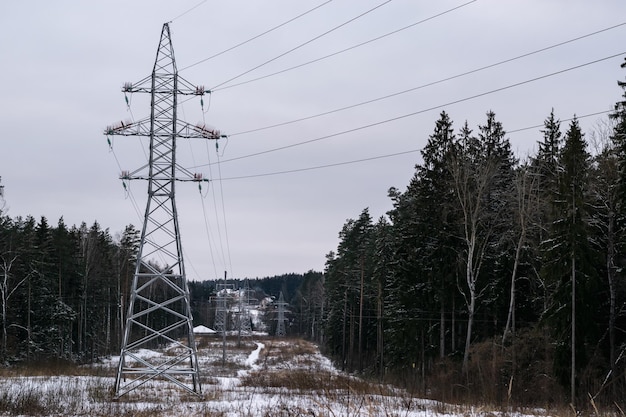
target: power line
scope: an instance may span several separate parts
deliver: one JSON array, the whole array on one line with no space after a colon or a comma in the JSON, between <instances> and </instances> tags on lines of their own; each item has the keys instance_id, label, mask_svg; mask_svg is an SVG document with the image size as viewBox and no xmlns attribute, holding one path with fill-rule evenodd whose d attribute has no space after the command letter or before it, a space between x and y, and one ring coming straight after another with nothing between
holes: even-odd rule
<instances>
[{"instance_id":1,"label":"power line","mask_svg":"<svg viewBox=\"0 0 626 417\"><path fill-rule=\"evenodd\" d=\"M219 159L219 153L217 154L218 162L218 169L220 190L222 207L222 214L224 221L224 227L226 243L226 247L228 256L228 264L230 268L231 276L234 276L233 272L229 238L227 223L223 189L223 184L221 170L221 165ZM226 262L224 259L224 263Z\"/></svg>"},{"instance_id":2,"label":"power line","mask_svg":"<svg viewBox=\"0 0 626 417\"><path fill-rule=\"evenodd\" d=\"M350 129L295 143L271 149L237 157L221 161L223 163L261 155L323 140L366 129L396 121L445 107L485 96L547 78L597 63L602 62L626 54L626 52L621 52L609 56L571 67L544 75L477 94L428 108L372 123Z\"/></svg>"},{"instance_id":3,"label":"power line","mask_svg":"<svg viewBox=\"0 0 626 417\"><path fill-rule=\"evenodd\" d=\"M189 9L181 14L170 20L170 23L174 22L176 20L192 11L203 4L208 0L204 0Z\"/></svg>"},{"instance_id":4,"label":"power line","mask_svg":"<svg viewBox=\"0 0 626 417\"><path fill-rule=\"evenodd\" d=\"M179 72L195 66L217 57L246 44L263 36L300 18L330 3L333 0L329 0L308 10L301 14L294 17L255 36L247 40L226 49L207 58L201 60L193 64L187 66L179 70Z\"/></svg>"},{"instance_id":5,"label":"power line","mask_svg":"<svg viewBox=\"0 0 626 417\"><path fill-rule=\"evenodd\" d=\"M614 110L610 109L606 110L587 114L580 116L576 116L571 118L565 119L560 119L560 122L567 122L571 121L575 119L581 119L608 113ZM539 124L541 125L536 125L523 128L514 129L514 130L507 131L507 133L518 133L518 132L530 130L538 128L543 128L546 126L543 124Z\"/></svg>"},{"instance_id":6,"label":"power line","mask_svg":"<svg viewBox=\"0 0 626 417\"><path fill-rule=\"evenodd\" d=\"M455 75L390 94L369 100L347 106L308 116L288 121L235 133L230 134L229 136L237 136L287 125L320 117L365 105L380 101L404 94L459 78L517 60L574 42L626 25L626 21L625 22L599 30L565 41L561 42L527 53L491 64L474 69ZM235 84L224 88L228 88L241 84Z\"/></svg>"},{"instance_id":7,"label":"power line","mask_svg":"<svg viewBox=\"0 0 626 417\"><path fill-rule=\"evenodd\" d=\"M347 165L359 163L405 155L412 153L420 152L423 149L412 149L410 150L404 151L354 160L322 165L273 172L232 177L222 178L221 181L232 180L247 179L254 178L278 175L309 171ZM581 119L608 113L614 110L611 109L598 112L591 113L566 119L561 119L560 122L567 122L576 119L580 120ZM523 131L545 127L541 124L527 127L514 129L506 132L507 134L516 133Z\"/></svg>"},{"instance_id":8,"label":"power line","mask_svg":"<svg viewBox=\"0 0 626 417\"><path fill-rule=\"evenodd\" d=\"M411 153L419 152L419 149L410 150L401 152L384 155L377 156L355 160L329 164L310 167L288 170L266 173L241 176L224 178L221 180L232 180L253 178L286 174L307 171L327 168L358 163L381 159L403 155Z\"/></svg>"},{"instance_id":9,"label":"power line","mask_svg":"<svg viewBox=\"0 0 626 417\"><path fill-rule=\"evenodd\" d=\"M315 63L346 52L374 42L395 34L444 15L478 1L479 0L472 0L468 2L439 13L404 27L395 30L371 39L352 46L335 52L315 59L295 66L291 67L253 79L248 80L215 89L214 91L219 91L243 85L271 77L280 74L299 68Z\"/></svg>"},{"instance_id":10,"label":"power line","mask_svg":"<svg viewBox=\"0 0 626 417\"><path fill-rule=\"evenodd\" d=\"M331 33L340 28L349 24L389 3L392 0L387 0L382 3L344 22L317 36L286 51L279 55L233 77L211 88L211 91L241 77L278 59L313 42Z\"/></svg>"}]
</instances>

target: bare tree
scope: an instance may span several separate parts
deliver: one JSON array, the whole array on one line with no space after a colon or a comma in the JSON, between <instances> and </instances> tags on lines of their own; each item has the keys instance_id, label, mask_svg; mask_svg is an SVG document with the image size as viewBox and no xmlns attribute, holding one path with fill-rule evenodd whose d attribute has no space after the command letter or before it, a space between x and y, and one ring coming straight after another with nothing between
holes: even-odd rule
<instances>
[{"instance_id":1,"label":"bare tree","mask_svg":"<svg viewBox=\"0 0 626 417\"><path fill-rule=\"evenodd\" d=\"M479 283L481 268L491 231L485 219L487 212L484 203L492 180L497 170L497 164L492 160L478 157L471 149L474 139L470 137L471 132L465 124L462 133L464 137L461 143L461 147L453 159L451 172L453 176L455 192L457 196L462 220L462 237L465 247L465 279L466 289L461 289L468 311L468 319L465 348L463 362L463 371L467 369L477 302L482 292Z\"/></svg>"},{"instance_id":2,"label":"bare tree","mask_svg":"<svg viewBox=\"0 0 626 417\"><path fill-rule=\"evenodd\" d=\"M509 333L515 336L515 313L516 291L516 281L522 253L522 249L526 242L528 229L534 211L537 207L537 200L538 196L537 189L538 182L537 177L528 165L522 165L516 170L515 174L514 189L516 222L518 227L518 237L515 247L515 253L510 285L510 296L507 320L503 334L502 341L503 346Z\"/></svg>"},{"instance_id":3,"label":"bare tree","mask_svg":"<svg viewBox=\"0 0 626 417\"><path fill-rule=\"evenodd\" d=\"M7 329L8 325L7 320L7 312L9 299L20 286L28 279L28 275L15 283L11 282L12 270L14 262L18 259L18 255L10 252L7 253L0 256L0 272L2 273L0 285L0 300L2 312L2 357L5 358L7 353Z\"/></svg>"}]
</instances>

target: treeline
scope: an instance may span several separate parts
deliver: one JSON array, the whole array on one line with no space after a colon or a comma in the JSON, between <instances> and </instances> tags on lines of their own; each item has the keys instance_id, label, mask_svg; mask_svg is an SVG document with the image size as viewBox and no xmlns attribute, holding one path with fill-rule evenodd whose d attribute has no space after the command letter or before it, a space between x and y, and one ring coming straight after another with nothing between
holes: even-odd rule
<instances>
[{"instance_id":1,"label":"treeline","mask_svg":"<svg viewBox=\"0 0 626 417\"><path fill-rule=\"evenodd\" d=\"M1 319L0 364L7 365L19 362L33 362L53 360L65 360L73 362L92 362L103 356L119 354L121 346L132 281L135 270L140 237L140 233L132 224L115 236L95 222L89 227L85 224L68 227L62 217L56 226L51 226L45 216L36 221L33 216L11 218L0 213L0 313ZM252 293L251 299L259 301L266 296L278 297L282 291L286 300L296 300L298 292L307 275L291 273L272 277L249 279L229 279L227 283L234 289L249 287ZM215 295L221 281L190 281L189 286L194 325L203 324L209 327L213 326L215 317ZM290 310L288 328L292 329L295 322L294 315ZM318 277L323 274L310 272Z\"/></svg>"},{"instance_id":2,"label":"treeline","mask_svg":"<svg viewBox=\"0 0 626 417\"><path fill-rule=\"evenodd\" d=\"M442 112L421 153L422 157L406 190L389 189L393 209L380 219L372 219L367 208L342 226L338 248L327 256L325 275L326 322L324 343L329 353L346 370L368 372L382 378L391 376L431 393L458 399L466 395L488 401L512 401L524 404L589 400L623 403L626 386L626 251L626 101L618 102L604 131L593 132L593 152L575 117L563 127L553 110L546 118L535 155L520 161L514 156L505 129L491 110L475 131L466 122L456 129L448 113ZM618 83L626 92L626 83Z\"/></svg>"},{"instance_id":3,"label":"treeline","mask_svg":"<svg viewBox=\"0 0 626 417\"><path fill-rule=\"evenodd\" d=\"M57 359L79 362L92 361L101 356L119 352L122 338L122 333L139 241L139 233L131 224L115 239L95 221L90 228L84 223L79 226L68 227L61 217L56 227L50 226L44 216L37 222L32 216L12 218L0 215L0 303L2 323L1 328L0 363L7 364L19 361L35 361Z\"/></svg>"}]
</instances>

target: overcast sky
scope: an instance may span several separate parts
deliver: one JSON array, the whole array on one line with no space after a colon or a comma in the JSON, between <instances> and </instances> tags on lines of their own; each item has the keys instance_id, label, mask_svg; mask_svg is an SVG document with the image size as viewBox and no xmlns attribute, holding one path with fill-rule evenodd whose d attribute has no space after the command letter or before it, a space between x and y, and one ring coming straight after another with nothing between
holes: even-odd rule
<instances>
[{"instance_id":1,"label":"overcast sky","mask_svg":"<svg viewBox=\"0 0 626 417\"><path fill-rule=\"evenodd\" d=\"M179 163L214 180L200 192L194 183L178 183L176 193L188 278L204 280L218 276L257 277L324 269L325 255L336 248L341 225L367 207L375 220L392 208L386 192L391 186L404 190L441 110L447 110L458 129L466 120L475 130L490 109L497 114L520 159L534 151L541 134L538 127L553 109L560 120L609 110L622 94L615 82L626 77L620 66L626 55L626 2L622 0L442 0L436 1L384 0L148 1L1 1L0 18L3 33L0 49L2 89L0 95L0 172L9 216L44 216L55 226L62 215L67 225L98 222L114 236L131 223L141 228L147 183L134 180L126 193L119 178L120 170L133 170L146 163L145 141L135 137L115 137L111 151L103 132L107 124L150 115L148 97L133 93L129 112L121 88L124 82L137 82L151 73L163 24L169 21L179 75L193 84L215 89L202 108L197 97L179 106L179 118L193 124L203 120L231 137L219 142L219 165L214 143L179 140ZM579 120L587 137L607 115L596 115ZM599 31L603 32L479 71L472 71ZM230 48L299 16L304 15L235 49ZM312 118L316 115L374 100L369 104ZM270 75L335 53L330 57L295 69ZM268 129L258 129L304 118L308 119ZM376 100L408 89L413 91Z\"/></svg>"}]
</instances>

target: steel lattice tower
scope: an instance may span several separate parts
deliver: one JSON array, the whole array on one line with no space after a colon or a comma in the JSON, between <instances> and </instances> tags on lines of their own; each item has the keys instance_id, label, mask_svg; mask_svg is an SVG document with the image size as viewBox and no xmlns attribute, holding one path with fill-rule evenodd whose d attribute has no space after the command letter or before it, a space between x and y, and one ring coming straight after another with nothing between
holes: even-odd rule
<instances>
[{"instance_id":1,"label":"steel lattice tower","mask_svg":"<svg viewBox=\"0 0 626 417\"><path fill-rule=\"evenodd\" d=\"M247 279L246 280L243 289L240 289L239 294L238 306L237 321L238 332L239 338L242 334L248 336L252 334L251 318L250 311L250 305L251 301L249 283Z\"/></svg>"},{"instance_id":2,"label":"steel lattice tower","mask_svg":"<svg viewBox=\"0 0 626 417\"><path fill-rule=\"evenodd\" d=\"M105 135L142 136L149 137L149 163L134 171L121 173L122 180L144 179L148 181L148 195L135 272L133 279L115 387L115 396L119 397L154 379L167 380L190 392L201 394L201 389L196 347L193 331L189 291L185 272L175 197L175 181L204 181L201 175L192 173L176 164L176 138L193 138L218 139L221 135L216 131L177 120L177 96L182 95L202 95L206 93L203 87L196 87L178 76L170 34L169 24L165 23L162 30L152 74L137 83L126 83L122 91L132 93L149 93L151 97L151 111L149 117L138 121L107 127ZM141 357L138 353L141 348L151 348L168 345L173 356L150 358Z\"/></svg>"},{"instance_id":3,"label":"steel lattice tower","mask_svg":"<svg viewBox=\"0 0 626 417\"><path fill-rule=\"evenodd\" d=\"M233 284L224 284L218 283L216 285L217 293L215 298L216 308L214 327L217 333L224 334L228 331L228 313L229 305L232 297L231 293L234 289Z\"/></svg>"},{"instance_id":4,"label":"steel lattice tower","mask_svg":"<svg viewBox=\"0 0 626 417\"><path fill-rule=\"evenodd\" d=\"M276 303L278 311L277 312L277 320L276 337L283 337L286 335L285 326L285 306L288 304L284 300L283 294L281 290L278 302Z\"/></svg>"}]
</instances>

